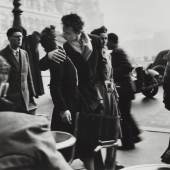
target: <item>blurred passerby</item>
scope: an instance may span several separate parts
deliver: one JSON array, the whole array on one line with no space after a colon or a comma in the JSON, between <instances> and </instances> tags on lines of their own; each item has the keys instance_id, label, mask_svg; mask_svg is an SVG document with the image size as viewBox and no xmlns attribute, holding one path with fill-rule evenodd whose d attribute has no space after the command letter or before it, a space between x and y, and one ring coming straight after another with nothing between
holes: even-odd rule
<instances>
[{"instance_id":1,"label":"blurred passerby","mask_svg":"<svg viewBox=\"0 0 170 170\"><path fill-rule=\"evenodd\" d=\"M128 59L128 57L124 51L120 48L118 46L118 37L117 35L113 33L109 33L108 36L108 48L113 51L112 52L111 54L112 58L113 76L115 82L118 87L117 89L119 96L119 100L118 104L121 114L122 122L121 120L122 126L122 136L121 141L123 146L118 149L127 150L136 148L135 147L135 143L140 141L142 139L139 137L140 131L134 119L131 114L131 105L132 101L134 98L133 86L132 85L130 74L133 68L131 64Z\"/></svg>"},{"instance_id":2,"label":"blurred passerby","mask_svg":"<svg viewBox=\"0 0 170 170\"><path fill-rule=\"evenodd\" d=\"M21 29L17 28L9 28L7 32L7 36L9 41L9 45L8 45L3 49L0 51L0 55L2 55L7 61L10 64L11 68L9 74L9 89L7 93L7 99L11 100L17 107L18 108L17 112L22 112L29 113L30 96L34 96L35 94L34 88L33 86L32 77L30 73L30 70L28 58L28 53L24 50L21 49L23 34Z\"/></svg>"},{"instance_id":3,"label":"blurred passerby","mask_svg":"<svg viewBox=\"0 0 170 170\"><path fill-rule=\"evenodd\" d=\"M36 94L36 97L40 96L44 94L44 89L42 79L41 72L39 66L39 61L40 57L39 56L39 52L38 48L40 41L40 33L36 31L35 31L31 34L26 36L22 45L22 49L26 50L28 52L30 68L33 80L33 82Z\"/></svg>"},{"instance_id":4,"label":"blurred passerby","mask_svg":"<svg viewBox=\"0 0 170 170\"><path fill-rule=\"evenodd\" d=\"M163 95L163 100L165 107L169 112L170 110L170 50L166 56L167 60L167 62L164 74L163 87L164 92ZM161 158L163 163L164 162L170 164L170 139L169 141L169 145L165 151L162 155Z\"/></svg>"},{"instance_id":5,"label":"blurred passerby","mask_svg":"<svg viewBox=\"0 0 170 170\"><path fill-rule=\"evenodd\" d=\"M0 57L0 111L5 111L3 110L9 111L13 111L17 110L17 108L14 103L7 99L6 98L7 92L9 85L8 80L10 68L10 66L5 59L1 56Z\"/></svg>"}]
</instances>

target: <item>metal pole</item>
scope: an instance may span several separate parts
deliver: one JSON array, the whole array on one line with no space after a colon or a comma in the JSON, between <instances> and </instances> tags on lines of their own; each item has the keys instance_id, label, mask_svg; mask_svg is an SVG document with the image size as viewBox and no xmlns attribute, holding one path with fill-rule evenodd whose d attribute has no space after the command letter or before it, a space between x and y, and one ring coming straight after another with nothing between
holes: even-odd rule
<instances>
[{"instance_id":1,"label":"metal pole","mask_svg":"<svg viewBox=\"0 0 170 170\"><path fill-rule=\"evenodd\" d=\"M21 4L20 1L22 0L15 0L13 1L14 9L12 10L14 18L13 23L13 27L22 27L21 18L21 16L19 15L21 15L23 11L20 9Z\"/></svg>"}]
</instances>

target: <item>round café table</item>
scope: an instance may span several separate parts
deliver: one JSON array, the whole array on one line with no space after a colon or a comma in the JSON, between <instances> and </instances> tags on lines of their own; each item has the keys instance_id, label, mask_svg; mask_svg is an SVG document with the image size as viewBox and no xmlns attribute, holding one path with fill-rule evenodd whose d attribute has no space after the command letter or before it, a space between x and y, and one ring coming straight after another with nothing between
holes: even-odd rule
<instances>
[{"instance_id":1,"label":"round caf\u00e9 table","mask_svg":"<svg viewBox=\"0 0 170 170\"><path fill-rule=\"evenodd\" d=\"M164 164L142 164L140 165L132 166L121 169L122 170L170 170L170 165Z\"/></svg>"},{"instance_id":2,"label":"round caf\u00e9 table","mask_svg":"<svg viewBox=\"0 0 170 170\"><path fill-rule=\"evenodd\" d=\"M66 148L70 147L74 145L76 141L76 138L72 135L69 133L61 131L52 131L53 136L56 142L56 149L60 150Z\"/></svg>"},{"instance_id":3,"label":"round caf\u00e9 table","mask_svg":"<svg viewBox=\"0 0 170 170\"><path fill-rule=\"evenodd\" d=\"M76 138L71 134L66 132L60 131L51 131L54 138L56 142L56 149L60 151L61 151L61 152L68 162L71 162L73 160L75 149L74 144L75 146Z\"/></svg>"}]
</instances>

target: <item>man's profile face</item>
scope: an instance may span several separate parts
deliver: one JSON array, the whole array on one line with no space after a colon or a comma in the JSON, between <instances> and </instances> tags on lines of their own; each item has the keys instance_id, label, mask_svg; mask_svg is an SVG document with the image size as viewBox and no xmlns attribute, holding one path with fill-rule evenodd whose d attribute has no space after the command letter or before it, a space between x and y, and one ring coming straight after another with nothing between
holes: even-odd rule
<instances>
[{"instance_id":1,"label":"man's profile face","mask_svg":"<svg viewBox=\"0 0 170 170\"><path fill-rule=\"evenodd\" d=\"M107 45L108 47L108 49L113 50L117 48L117 44L112 41L108 41Z\"/></svg>"},{"instance_id":2,"label":"man's profile face","mask_svg":"<svg viewBox=\"0 0 170 170\"><path fill-rule=\"evenodd\" d=\"M69 42L77 40L77 39L79 35L75 33L72 27L69 27L63 26L63 35L65 39Z\"/></svg>"},{"instance_id":3,"label":"man's profile face","mask_svg":"<svg viewBox=\"0 0 170 170\"><path fill-rule=\"evenodd\" d=\"M15 32L11 35L13 36L8 37L11 47L15 49L19 47L21 47L22 43L22 40L23 36L21 32Z\"/></svg>"},{"instance_id":4,"label":"man's profile face","mask_svg":"<svg viewBox=\"0 0 170 170\"><path fill-rule=\"evenodd\" d=\"M100 40L102 47L103 47L107 46L108 38L107 33L101 33L100 36Z\"/></svg>"}]
</instances>

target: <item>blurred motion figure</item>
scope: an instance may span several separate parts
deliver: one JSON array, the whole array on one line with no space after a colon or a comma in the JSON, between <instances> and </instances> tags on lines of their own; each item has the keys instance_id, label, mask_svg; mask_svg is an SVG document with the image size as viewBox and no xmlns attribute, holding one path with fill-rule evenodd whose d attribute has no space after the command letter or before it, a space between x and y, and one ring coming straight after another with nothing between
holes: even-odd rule
<instances>
[{"instance_id":1,"label":"blurred motion figure","mask_svg":"<svg viewBox=\"0 0 170 170\"><path fill-rule=\"evenodd\" d=\"M122 137L121 139L122 145L119 149L127 150L136 148L135 147L135 143L141 141L141 138L139 137L140 131L134 119L131 114L131 101L135 98L131 79L130 74L133 68L127 57L126 53L120 48L118 46L118 37L117 35L113 33L109 33L108 36L108 47L111 51L113 72L113 78L115 82L118 87L117 89L119 96L119 100L118 105L120 110L122 121L121 120L122 126L121 125L122 131Z\"/></svg>"}]
</instances>

